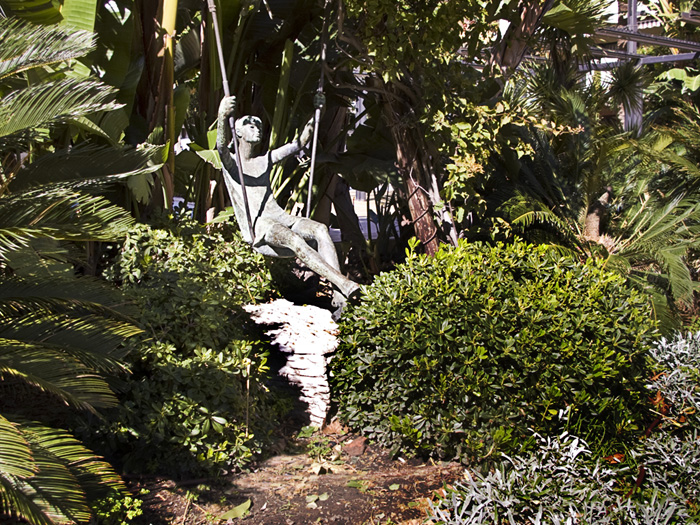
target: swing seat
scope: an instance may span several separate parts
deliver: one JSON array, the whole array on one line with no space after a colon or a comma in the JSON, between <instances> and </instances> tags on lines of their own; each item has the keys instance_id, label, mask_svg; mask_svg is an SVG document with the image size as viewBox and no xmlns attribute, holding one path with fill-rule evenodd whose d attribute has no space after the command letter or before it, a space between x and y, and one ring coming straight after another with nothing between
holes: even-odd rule
<instances>
[{"instance_id":1,"label":"swing seat","mask_svg":"<svg viewBox=\"0 0 700 525\"><path fill-rule=\"evenodd\" d=\"M287 248L276 248L269 245L262 245L260 246L252 246L253 250L263 255L268 257L281 258L293 258L297 255L291 250Z\"/></svg>"}]
</instances>

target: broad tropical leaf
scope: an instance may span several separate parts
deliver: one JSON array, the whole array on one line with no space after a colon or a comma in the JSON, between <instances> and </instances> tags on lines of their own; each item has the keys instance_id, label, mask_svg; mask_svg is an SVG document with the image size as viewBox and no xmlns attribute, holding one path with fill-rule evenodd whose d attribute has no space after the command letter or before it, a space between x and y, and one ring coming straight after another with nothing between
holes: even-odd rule
<instances>
[{"instance_id":1,"label":"broad tropical leaf","mask_svg":"<svg viewBox=\"0 0 700 525\"><path fill-rule=\"evenodd\" d=\"M98 0L63 0L62 5L61 14L63 19L61 23L72 28L90 32L94 31Z\"/></svg>"},{"instance_id":2,"label":"broad tropical leaf","mask_svg":"<svg viewBox=\"0 0 700 525\"><path fill-rule=\"evenodd\" d=\"M58 5L50 0L0 0L0 5L5 10L7 15L11 15L36 24L52 24L58 22L62 19L61 13Z\"/></svg>"}]
</instances>

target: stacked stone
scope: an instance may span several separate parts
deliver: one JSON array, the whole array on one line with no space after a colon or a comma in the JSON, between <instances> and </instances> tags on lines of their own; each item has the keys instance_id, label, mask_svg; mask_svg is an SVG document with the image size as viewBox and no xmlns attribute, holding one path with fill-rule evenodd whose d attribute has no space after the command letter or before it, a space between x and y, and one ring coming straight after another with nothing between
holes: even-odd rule
<instances>
[{"instance_id":1,"label":"stacked stone","mask_svg":"<svg viewBox=\"0 0 700 525\"><path fill-rule=\"evenodd\" d=\"M259 305L246 305L245 309L256 324L276 327L266 332L283 353L287 354L287 364L280 369L279 374L301 390L300 400L308 406L307 413L313 426L322 427L328 413L330 402L330 391L327 374L327 366L332 354L337 349L337 327L329 311L313 306L298 306L282 298L271 303Z\"/></svg>"}]
</instances>

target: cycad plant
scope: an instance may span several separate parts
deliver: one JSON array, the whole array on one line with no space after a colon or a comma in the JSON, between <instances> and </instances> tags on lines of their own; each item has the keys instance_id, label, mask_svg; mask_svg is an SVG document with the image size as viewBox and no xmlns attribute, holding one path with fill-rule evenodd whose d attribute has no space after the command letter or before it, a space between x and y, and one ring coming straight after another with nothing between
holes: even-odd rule
<instances>
[{"instance_id":1,"label":"cycad plant","mask_svg":"<svg viewBox=\"0 0 700 525\"><path fill-rule=\"evenodd\" d=\"M127 213L94 193L95 180L86 180L81 169L67 168L88 152L108 163L99 172L103 180L152 169L152 151L111 152L112 165L107 162L109 146L74 147L77 129L99 131L87 117L90 113L115 107L112 90L96 81L70 79L67 61L83 56L93 47L91 35L50 26L42 27L0 18L0 514L36 524L89 522L91 516L89 500L124 488L111 467L56 424L65 425L70 409L93 412L116 402L105 377L123 370L118 352L124 339L138 332L120 295L97 280L76 276L75 264L79 251L73 248L76 242L91 240L114 240L132 220Z\"/></svg>"},{"instance_id":2,"label":"cycad plant","mask_svg":"<svg viewBox=\"0 0 700 525\"><path fill-rule=\"evenodd\" d=\"M675 308L692 300L693 285L687 257L690 251L697 248L700 239L697 222L700 217L700 203L693 178L697 169L684 157L687 153L682 144L691 144L689 124L674 132L651 129L648 122L640 137L634 138L623 130L615 109L627 100L620 91L620 75L632 75L639 81L639 72L627 68L612 77L612 82L605 83L596 78L584 80L573 75L568 82L555 82L550 68L540 66L531 71L527 93L546 118L570 131L556 135L534 130L529 137L533 153L522 159L517 174L492 195L492 204L520 234L532 241L552 243L581 257L604 257L610 268L618 270L652 294L657 316L670 328Z\"/></svg>"}]
</instances>

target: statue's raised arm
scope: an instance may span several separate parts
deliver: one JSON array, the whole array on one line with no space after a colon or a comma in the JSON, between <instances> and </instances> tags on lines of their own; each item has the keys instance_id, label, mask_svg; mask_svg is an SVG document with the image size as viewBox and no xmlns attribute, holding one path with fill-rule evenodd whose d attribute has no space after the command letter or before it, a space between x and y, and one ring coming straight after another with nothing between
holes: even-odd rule
<instances>
[{"instance_id":1,"label":"statue's raised arm","mask_svg":"<svg viewBox=\"0 0 700 525\"><path fill-rule=\"evenodd\" d=\"M232 138L228 122L230 117L235 113L236 101L235 97L225 97L220 103L217 122L217 149L223 165L226 171L233 176L238 177L238 171L231 153L229 147L230 142Z\"/></svg>"},{"instance_id":2,"label":"statue's raised arm","mask_svg":"<svg viewBox=\"0 0 700 525\"><path fill-rule=\"evenodd\" d=\"M298 154L309 142L313 136L314 126L314 115L308 121L297 138L296 138L291 142L271 151L271 161L275 163L279 162L290 156ZM325 97L321 92L314 95L314 107L321 108L325 106Z\"/></svg>"},{"instance_id":3,"label":"statue's raised arm","mask_svg":"<svg viewBox=\"0 0 700 525\"><path fill-rule=\"evenodd\" d=\"M227 119L235 112L235 98L226 96L221 102L219 111L217 145L224 169L224 179L243 238L257 251L265 255L280 257L296 256L311 270L330 281L337 289L333 303L341 310L346 298L358 290L358 285L344 276L341 271L335 247L330 237L327 226L307 218L292 216L286 213L275 200L270 185L270 174L272 165L298 152L310 139L313 132L313 119L304 128L298 139L267 154L256 154L256 149L262 138L262 122L256 116L244 116L235 122L235 131L241 162L242 175L247 189L248 203L253 223L253 238L250 237L244 202L241 191L239 174L229 148Z\"/></svg>"}]
</instances>

